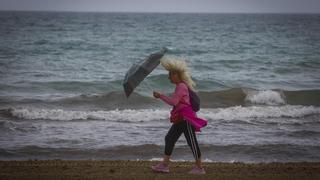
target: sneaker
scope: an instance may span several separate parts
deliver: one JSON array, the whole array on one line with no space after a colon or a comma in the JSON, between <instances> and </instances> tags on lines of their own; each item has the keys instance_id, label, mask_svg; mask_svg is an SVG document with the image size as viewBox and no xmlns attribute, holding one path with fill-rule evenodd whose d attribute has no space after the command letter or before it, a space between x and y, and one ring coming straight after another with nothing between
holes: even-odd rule
<instances>
[{"instance_id":1,"label":"sneaker","mask_svg":"<svg viewBox=\"0 0 320 180\"><path fill-rule=\"evenodd\" d=\"M155 172L169 173L169 169L168 165L166 165L163 163L159 163L159 164L151 166L151 169Z\"/></svg>"},{"instance_id":2,"label":"sneaker","mask_svg":"<svg viewBox=\"0 0 320 180\"><path fill-rule=\"evenodd\" d=\"M190 174L206 174L205 170L203 169L205 168L200 168L196 166L195 166L187 173Z\"/></svg>"}]
</instances>

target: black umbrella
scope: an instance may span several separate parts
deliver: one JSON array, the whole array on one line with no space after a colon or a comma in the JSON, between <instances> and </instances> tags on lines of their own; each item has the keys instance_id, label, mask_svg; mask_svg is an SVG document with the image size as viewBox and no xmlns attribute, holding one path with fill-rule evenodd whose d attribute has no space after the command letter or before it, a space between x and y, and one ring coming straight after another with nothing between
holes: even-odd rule
<instances>
[{"instance_id":1,"label":"black umbrella","mask_svg":"<svg viewBox=\"0 0 320 180\"><path fill-rule=\"evenodd\" d=\"M166 52L167 48L163 47L159 52L154 53L150 55L145 59L137 64L132 65L131 67L126 74L123 82L124 90L128 98L133 91L147 75L151 73L160 63L160 60Z\"/></svg>"}]
</instances>

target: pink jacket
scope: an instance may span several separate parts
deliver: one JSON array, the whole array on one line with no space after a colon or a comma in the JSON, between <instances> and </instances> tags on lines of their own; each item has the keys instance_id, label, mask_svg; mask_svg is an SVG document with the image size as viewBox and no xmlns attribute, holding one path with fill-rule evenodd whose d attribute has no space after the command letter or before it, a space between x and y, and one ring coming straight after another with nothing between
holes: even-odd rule
<instances>
[{"instance_id":1,"label":"pink jacket","mask_svg":"<svg viewBox=\"0 0 320 180\"><path fill-rule=\"evenodd\" d=\"M173 116L177 114L179 114L187 121L192 125L194 126L196 131L200 131L200 127L201 128L207 125L207 120L203 119L197 117L196 112L193 111L191 105L189 98L189 93L187 85L184 83L180 83L176 85L176 86L174 94L170 97L161 94L160 97L161 100L170 105L174 107L171 111L171 116Z\"/></svg>"}]
</instances>

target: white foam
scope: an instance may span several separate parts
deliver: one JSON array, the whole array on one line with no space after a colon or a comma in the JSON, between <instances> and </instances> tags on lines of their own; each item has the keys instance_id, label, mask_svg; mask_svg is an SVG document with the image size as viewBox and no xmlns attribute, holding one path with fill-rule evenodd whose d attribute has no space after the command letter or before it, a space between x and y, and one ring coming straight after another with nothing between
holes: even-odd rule
<instances>
[{"instance_id":1,"label":"white foam","mask_svg":"<svg viewBox=\"0 0 320 180\"><path fill-rule=\"evenodd\" d=\"M101 120L125 122L133 122L156 121L169 118L169 109L145 109L133 110L129 109L123 110L95 111L74 111L58 109L51 109L29 108L13 108L11 111L12 116L24 119L34 119L57 120ZM247 107L237 106L225 108L201 109L197 116L210 120L232 120L239 119L262 118L276 118L283 117L296 118L314 114L320 114L320 107L308 106L301 106L285 105L283 106L253 106Z\"/></svg>"},{"instance_id":2,"label":"white foam","mask_svg":"<svg viewBox=\"0 0 320 180\"><path fill-rule=\"evenodd\" d=\"M149 159L149 161L162 161L164 159L160 158L153 158Z\"/></svg>"},{"instance_id":3,"label":"white foam","mask_svg":"<svg viewBox=\"0 0 320 180\"><path fill-rule=\"evenodd\" d=\"M297 118L309 115L316 114L320 114L320 107L308 106L304 106L296 105L298 106L289 105L286 105L282 106L253 106L247 107L237 106L226 108L206 109L202 109L200 114L199 112L199 117L204 117L208 119L217 120L235 120L239 119L260 118L277 118L284 117Z\"/></svg>"},{"instance_id":4,"label":"white foam","mask_svg":"<svg viewBox=\"0 0 320 180\"><path fill-rule=\"evenodd\" d=\"M274 105L281 105L285 104L285 100L284 95L283 96L280 92L269 90L266 90L262 91L246 91L246 93L247 95L245 100L248 102L255 104L259 104Z\"/></svg>"},{"instance_id":5,"label":"white foam","mask_svg":"<svg viewBox=\"0 0 320 180\"><path fill-rule=\"evenodd\" d=\"M57 120L63 120L67 121L70 120L85 120L92 119L97 120L120 121L130 121L134 122L145 121L150 121L157 120L170 117L168 110L155 109L151 109L131 110L130 109L124 110L97 111L73 111L58 109L50 109L28 108L14 108L11 112L12 116L24 119L34 119Z\"/></svg>"}]
</instances>

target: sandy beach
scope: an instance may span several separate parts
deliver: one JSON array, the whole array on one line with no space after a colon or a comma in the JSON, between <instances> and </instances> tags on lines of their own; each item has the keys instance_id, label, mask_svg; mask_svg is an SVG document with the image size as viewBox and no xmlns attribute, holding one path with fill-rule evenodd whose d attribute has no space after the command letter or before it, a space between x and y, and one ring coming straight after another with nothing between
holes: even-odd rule
<instances>
[{"instance_id":1,"label":"sandy beach","mask_svg":"<svg viewBox=\"0 0 320 180\"><path fill-rule=\"evenodd\" d=\"M196 179L217 179L221 180L230 179L263 179L270 180L277 179L282 180L286 179L290 180L299 179L306 179L310 180L315 179L320 179L320 163L269 163L255 164L233 163L203 163L208 174L202 175L190 175L186 173L191 169L193 164L189 162L173 162L170 166L170 173L166 174L161 174L152 172L149 167L158 162L144 161L115 161L93 160L37 160L29 160L27 161L0 161L0 179L77 179Z\"/></svg>"}]
</instances>

